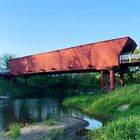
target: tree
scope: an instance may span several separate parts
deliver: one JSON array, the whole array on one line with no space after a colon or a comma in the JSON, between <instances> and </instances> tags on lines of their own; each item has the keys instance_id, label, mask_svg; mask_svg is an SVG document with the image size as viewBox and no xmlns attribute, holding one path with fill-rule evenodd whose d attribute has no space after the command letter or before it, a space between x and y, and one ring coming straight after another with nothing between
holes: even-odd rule
<instances>
[{"instance_id":1,"label":"tree","mask_svg":"<svg viewBox=\"0 0 140 140\"><path fill-rule=\"evenodd\" d=\"M0 58L0 73L8 73L9 72L9 68L8 61L17 57L16 56L15 54L11 54L5 53L7 54L3 54Z\"/></svg>"},{"instance_id":2,"label":"tree","mask_svg":"<svg viewBox=\"0 0 140 140\"><path fill-rule=\"evenodd\" d=\"M135 49L134 54L140 54L140 48L139 47Z\"/></svg>"},{"instance_id":3,"label":"tree","mask_svg":"<svg viewBox=\"0 0 140 140\"><path fill-rule=\"evenodd\" d=\"M140 73L140 66L133 66L135 67L130 67L128 72L127 73L125 77L126 81L126 83L130 84L139 83ZM137 47L133 53L134 54L140 54L140 49L138 46L138 49Z\"/></svg>"}]
</instances>

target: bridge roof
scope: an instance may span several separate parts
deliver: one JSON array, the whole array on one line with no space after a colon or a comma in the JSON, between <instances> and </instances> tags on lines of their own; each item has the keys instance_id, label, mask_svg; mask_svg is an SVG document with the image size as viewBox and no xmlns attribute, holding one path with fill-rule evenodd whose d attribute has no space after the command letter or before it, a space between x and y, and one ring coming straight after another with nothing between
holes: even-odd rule
<instances>
[{"instance_id":1,"label":"bridge roof","mask_svg":"<svg viewBox=\"0 0 140 140\"><path fill-rule=\"evenodd\" d=\"M27 74L32 74L51 73L59 73L84 71L101 70L109 68L107 67L112 67L119 66L119 55L122 53L133 52L137 46L135 42L129 37L124 37L122 38L114 39L100 42L77 46L60 50L49 52L38 54L23 57L15 59L9 61L10 71L10 73L14 75Z\"/></svg>"}]
</instances>

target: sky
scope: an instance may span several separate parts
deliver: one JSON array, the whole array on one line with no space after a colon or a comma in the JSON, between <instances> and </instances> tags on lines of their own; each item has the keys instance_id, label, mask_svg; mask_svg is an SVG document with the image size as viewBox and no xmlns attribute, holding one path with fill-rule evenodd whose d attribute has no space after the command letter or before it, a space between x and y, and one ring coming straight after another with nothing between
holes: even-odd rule
<instances>
[{"instance_id":1,"label":"sky","mask_svg":"<svg viewBox=\"0 0 140 140\"><path fill-rule=\"evenodd\" d=\"M106 40L116 38L122 37L129 36L136 41L139 47L140 45L140 0L0 0L0 55L7 53L14 54L19 57L39 53L51 51L70 47L84 44Z\"/></svg>"}]
</instances>

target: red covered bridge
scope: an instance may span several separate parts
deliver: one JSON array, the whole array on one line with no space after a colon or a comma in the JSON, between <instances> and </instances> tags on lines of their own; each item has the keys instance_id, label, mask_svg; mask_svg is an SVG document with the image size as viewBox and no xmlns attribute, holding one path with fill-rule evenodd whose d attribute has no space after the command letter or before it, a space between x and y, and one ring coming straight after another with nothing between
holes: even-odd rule
<instances>
[{"instance_id":1,"label":"red covered bridge","mask_svg":"<svg viewBox=\"0 0 140 140\"><path fill-rule=\"evenodd\" d=\"M105 74L109 72L110 78L110 89L114 89L115 87L115 74L116 72L120 74L120 82L123 87L124 83L123 73L126 72L129 66L138 65L139 65L139 62L134 62L131 60L133 51L134 51L137 45L136 44L132 39L128 37L123 37L125 38L121 38L94 43L83 45L65 49L50 52L38 54L33 55L19 58L10 60L9 62L10 72L12 78L12 80L14 76L23 76L27 79L29 76L41 74L51 74L68 73L89 72L93 72L100 71L102 75L101 79L102 87L103 89L106 85L105 78Z\"/></svg>"}]
</instances>

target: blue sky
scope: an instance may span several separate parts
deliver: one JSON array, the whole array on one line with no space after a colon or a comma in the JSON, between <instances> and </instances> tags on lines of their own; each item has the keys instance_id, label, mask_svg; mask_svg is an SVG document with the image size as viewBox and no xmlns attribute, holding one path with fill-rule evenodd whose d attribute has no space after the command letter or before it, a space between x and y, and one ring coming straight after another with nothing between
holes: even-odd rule
<instances>
[{"instance_id":1,"label":"blue sky","mask_svg":"<svg viewBox=\"0 0 140 140\"><path fill-rule=\"evenodd\" d=\"M19 56L23 56L38 53L61 49L77 45L100 41L110 39L127 36L131 37L135 40L138 45L140 45L140 0L0 0L0 54L9 53L13 53Z\"/></svg>"}]
</instances>

